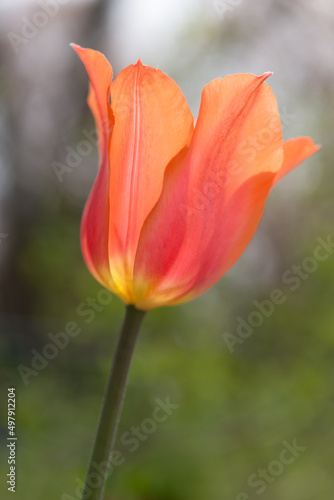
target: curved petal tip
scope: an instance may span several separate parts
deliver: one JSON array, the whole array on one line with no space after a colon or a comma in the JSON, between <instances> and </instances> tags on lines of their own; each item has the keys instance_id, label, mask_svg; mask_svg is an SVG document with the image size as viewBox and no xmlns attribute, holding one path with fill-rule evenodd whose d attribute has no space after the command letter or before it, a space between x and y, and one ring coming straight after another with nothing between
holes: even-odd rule
<instances>
[{"instance_id":1,"label":"curved petal tip","mask_svg":"<svg viewBox=\"0 0 334 500\"><path fill-rule=\"evenodd\" d=\"M284 155L284 160L281 169L277 173L274 179L273 185L277 184L280 179L308 158L316 153L321 149L321 145L316 145L313 140L309 137L300 137L298 138L292 139L285 141L283 145Z\"/></svg>"}]
</instances>

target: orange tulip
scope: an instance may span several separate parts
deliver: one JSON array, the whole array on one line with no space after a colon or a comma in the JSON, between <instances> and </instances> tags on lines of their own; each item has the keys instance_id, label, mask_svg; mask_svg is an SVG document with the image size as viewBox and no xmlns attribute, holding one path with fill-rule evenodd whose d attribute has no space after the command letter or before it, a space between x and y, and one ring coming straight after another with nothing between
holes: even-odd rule
<instances>
[{"instance_id":1,"label":"orange tulip","mask_svg":"<svg viewBox=\"0 0 334 500\"><path fill-rule=\"evenodd\" d=\"M81 236L83 254L88 267L96 279L125 302L143 310L186 302L203 293L221 278L242 254L257 229L269 191L281 177L318 150L311 138L303 137L283 142L277 103L272 91L265 82L270 72L258 77L251 74L239 74L216 79L204 87L196 126L183 94L173 80L157 69L139 63L126 67L112 82L112 67L101 53L74 45L89 75L90 87L88 102L96 121L99 134L100 168L86 205L82 221Z\"/></svg>"}]
</instances>

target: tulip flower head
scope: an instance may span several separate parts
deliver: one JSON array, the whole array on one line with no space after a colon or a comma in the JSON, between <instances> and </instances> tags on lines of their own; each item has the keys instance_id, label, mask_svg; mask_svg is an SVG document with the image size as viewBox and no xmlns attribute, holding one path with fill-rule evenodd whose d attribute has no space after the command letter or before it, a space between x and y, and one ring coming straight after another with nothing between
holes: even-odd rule
<instances>
[{"instance_id":1,"label":"tulip flower head","mask_svg":"<svg viewBox=\"0 0 334 500\"><path fill-rule=\"evenodd\" d=\"M89 269L96 279L125 302L143 310L186 302L205 292L225 274L244 252L259 224L269 192L279 179L318 150L311 138L302 137L284 142L276 99L266 81L270 73L260 76L240 74L215 79L203 88L199 113L196 125L185 98L175 82L161 71L138 62L124 69L112 81L112 68L101 52L73 45L88 73L90 84L88 103L95 119L99 135L100 164L98 174L84 210L81 229L81 240L83 255Z\"/></svg>"}]
</instances>

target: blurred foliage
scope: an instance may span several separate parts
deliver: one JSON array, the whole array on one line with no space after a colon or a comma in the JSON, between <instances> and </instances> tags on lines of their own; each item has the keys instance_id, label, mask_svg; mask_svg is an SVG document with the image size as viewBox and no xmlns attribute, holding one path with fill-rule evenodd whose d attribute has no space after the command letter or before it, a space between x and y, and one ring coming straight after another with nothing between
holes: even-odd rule
<instances>
[{"instance_id":1,"label":"blurred foliage","mask_svg":"<svg viewBox=\"0 0 334 500\"><path fill-rule=\"evenodd\" d=\"M151 416L156 405L155 400L169 398L180 407L132 453L121 442L115 446L125 458L124 465L115 468L108 484L106 498L171 500L213 498L235 498L243 490L255 499L255 490L247 484L247 478L279 455L284 440L297 443L307 449L261 494L264 499L297 498L312 499L317 495L329 499L333 490L332 452L334 401L333 397L334 315L332 305L333 296L334 254L293 293L285 289L287 297L252 335L230 353L223 339L223 332L236 333L236 316L246 319L254 309L253 300L267 300L273 288L285 288L280 279L262 292L244 293L226 279L203 297L187 305L153 311L147 316L135 356L119 436ZM89 297L96 297L101 289L89 275L80 256L77 235L78 213L71 224L60 216L49 231L43 224L23 253L20 268L24 279L30 282L38 313L35 321L36 336L29 346L23 329L8 332L18 345L28 346L19 361L29 367L32 359L31 347L40 352L49 340L46 334L61 332L68 321L77 321L83 331L37 376L30 377L27 387L20 380L16 370L17 360L4 351L7 370L6 383L17 386L19 452L18 469L20 484L29 485L30 498L60 498L65 491L75 497L76 478L83 479L105 382L124 308L116 298L88 324L76 314L77 306ZM298 263L313 253L314 245L312 241L309 247L290 251L289 262ZM19 484L17 498L27 498Z\"/></svg>"}]
</instances>

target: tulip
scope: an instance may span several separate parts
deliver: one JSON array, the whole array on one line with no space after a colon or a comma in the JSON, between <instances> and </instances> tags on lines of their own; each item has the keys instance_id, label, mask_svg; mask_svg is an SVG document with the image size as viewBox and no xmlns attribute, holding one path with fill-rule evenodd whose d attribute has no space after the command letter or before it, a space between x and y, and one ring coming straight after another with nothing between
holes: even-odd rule
<instances>
[{"instance_id":1,"label":"tulip","mask_svg":"<svg viewBox=\"0 0 334 500\"><path fill-rule=\"evenodd\" d=\"M311 138L303 137L283 142L277 103L272 91L265 81L271 73L261 75L241 74L216 79L204 87L196 125L183 95L175 82L159 70L143 65L140 60L122 71L112 81L112 67L100 52L73 45L85 67L90 81L88 103L95 119L99 135L100 168L83 214L81 233L83 256L90 271L99 282L122 299L127 306L125 318L107 387L95 443L86 481L87 492L95 472L94 463L107 463L115 437L132 353L145 312L156 307L184 303L202 294L218 281L241 256L258 227L270 189L287 173L318 150ZM84 496L85 500L102 500L104 483Z\"/></svg>"},{"instance_id":2,"label":"tulip","mask_svg":"<svg viewBox=\"0 0 334 500\"><path fill-rule=\"evenodd\" d=\"M100 170L86 205L82 222L81 237L83 254L88 267L95 278L125 302L143 310L186 302L205 292L223 276L242 254L258 227L269 191L281 177L318 150L311 138L304 137L283 142L277 103L272 91L265 82L270 72L258 77L251 74L239 74L216 79L204 87L196 126L183 94L173 80L160 71L140 63L128 66L112 82L112 68L103 55L96 51L73 46L84 63L90 80L89 105L95 118L99 134Z\"/></svg>"}]
</instances>

